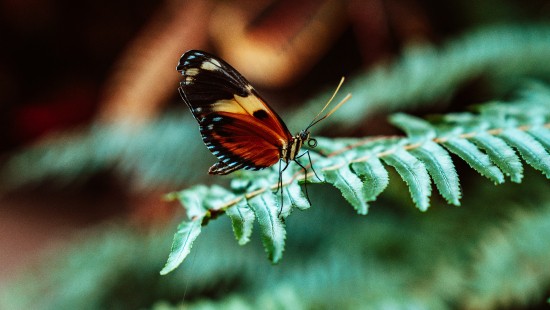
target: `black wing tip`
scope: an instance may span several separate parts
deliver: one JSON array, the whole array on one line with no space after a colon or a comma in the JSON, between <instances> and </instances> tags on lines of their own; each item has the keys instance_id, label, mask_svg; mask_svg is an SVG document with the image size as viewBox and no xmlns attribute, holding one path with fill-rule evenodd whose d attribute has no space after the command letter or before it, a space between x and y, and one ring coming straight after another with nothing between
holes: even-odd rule
<instances>
[{"instance_id":1,"label":"black wing tip","mask_svg":"<svg viewBox=\"0 0 550 310\"><path fill-rule=\"evenodd\" d=\"M193 49L187 51L183 53L179 60L176 70L180 72L184 71L186 67L188 67L193 63L195 59L200 59L201 63L204 58L218 58L206 52L199 50Z\"/></svg>"}]
</instances>

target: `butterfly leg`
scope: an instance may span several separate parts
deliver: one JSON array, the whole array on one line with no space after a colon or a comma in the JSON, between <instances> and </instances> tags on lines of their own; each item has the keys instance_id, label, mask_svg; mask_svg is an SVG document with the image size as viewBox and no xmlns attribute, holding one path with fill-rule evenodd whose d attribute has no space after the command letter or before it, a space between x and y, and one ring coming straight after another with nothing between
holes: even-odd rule
<instances>
[{"instance_id":1,"label":"butterfly leg","mask_svg":"<svg viewBox=\"0 0 550 310\"><path fill-rule=\"evenodd\" d=\"M307 185L307 169L296 159L302 156L303 154L294 159L294 163L295 161L304 171L304 186L306 197L308 201L308 202L311 206L311 202L308 194Z\"/></svg>"},{"instance_id":2,"label":"butterfly leg","mask_svg":"<svg viewBox=\"0 0 550 310\"><path fill-rule=\"evenodd\" d=\"M282 176L281 163L281 161L283 160L279 159L279 166L278 171L279 169L278 181L276 190L272 193L276 194L278 192L281 185Z\"/></svg>"},{"instance_id":3,"label":"butterfly leg","mask_svg":"<svg viewBox=\"0 0 550 310\"><path fill-rule=\"evenodd\" d=\"M306 151L297 157L295 158L299 158L307 154L308 158L311 168L314 173L314 174L319 181L324 182L324 181L320 179L320 178L316 172L314 168L313 163L312 163L309 150Z\"/></svg>"},{"instance_id":4,"label":"butterfly leg","mask_svg":"<svg viewBox=\"0 0 550 310\"><path fill-rule=\"evenodd\" d=\"M288 161L286 164L284 168L282 169L281 170L281 165L282 159L280 159L279 162L279 176L278 180L277 189L272 193L277 193L282 186L282 174L287 168L289 164Z\"/></svg>"},{"instance_id":5,"label":"butterfly leg","mask_svg":"<svg viewBox=\"0 0 550 310\"><path fill-rule=\"evenodd\" d=\"M286 165L281 170L281 165L282 159L280 159L279 162L279 176L278 181L277 188L275 192L272 193L276 194L280 189L281 201L280 208L278 214L278 218L281 215L283 207L283 186L282 175L289 165L289 162L286 162Z\"/></svg>"}]
</instances>

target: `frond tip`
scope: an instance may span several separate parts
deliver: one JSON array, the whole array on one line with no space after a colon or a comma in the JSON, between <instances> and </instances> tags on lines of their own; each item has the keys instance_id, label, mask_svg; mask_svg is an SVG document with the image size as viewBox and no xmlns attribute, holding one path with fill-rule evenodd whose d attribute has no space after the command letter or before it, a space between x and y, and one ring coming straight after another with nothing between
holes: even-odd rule
<instances>
[{"instance_id":1,"label":"frond tip","mask_svg":"<svg viewBox=\"0 0 550 310\"><path fill-rule=\"evenodd\" d=\"M463 160L477 172L497 184L503 183L507 177L519 184L523 176L522 158L526 163L550 178L550 89L535 87L520 100L509 103L490 103L479 107L478 113L447 114L439 123L431 123L416 117L400 114L394 115L390 121L406 133L406 137L390 137L355 139L320 139L316 153L312 152L312 160L317 170L322 172L324 182L335 186L359 214L367 214L369 202L375 200L389 184L387 166L393 167L405 182L409 190L413 202L419 210L426 211L429 207L433 183L443 198L450 204L459 205L461 196L459 178L451 158L450 152ZM305 176L299 167L289 167L285 173L283 187L283 207L279 196L271 191L277 186L278 171L274 170L260 176L245 171L233 177L233 184L241 184L229 190L218 186L198 186L170 195L171 199L178 199L186 209L190 221L182 223L178 229L167 264L161 273L166 274L178 266L189 252L193 242L201 232L201 224L205 224L215 215L226 212L231 219L235 236L241 245L249 242L254 220L258 222L263 243L270 260L276 264L282 257L286 235L284 220L296 208L303 210L309 207L297 182L318 182L311 172Z\"/></svg>"}]
</instances>

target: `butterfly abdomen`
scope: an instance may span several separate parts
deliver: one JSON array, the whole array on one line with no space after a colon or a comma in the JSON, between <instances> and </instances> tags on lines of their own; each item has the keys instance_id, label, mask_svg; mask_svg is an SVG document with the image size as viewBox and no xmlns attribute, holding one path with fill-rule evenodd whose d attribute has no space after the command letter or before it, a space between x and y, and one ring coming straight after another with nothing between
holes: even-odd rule
<instances>
[{"instance_id":1,"label":"butterfly abdomen","mask_svg":"<svg viewBox=\"0 0 550 310\"><path fill-rule=\"evenodd\" d=\"M297 156L303 144L303 139L299 136L301 135L297 135L293 137L292 138L292 139L285 144L281 150L280 154L280 158L287 162L294 160Z\"/></svg>"}]
</instances>

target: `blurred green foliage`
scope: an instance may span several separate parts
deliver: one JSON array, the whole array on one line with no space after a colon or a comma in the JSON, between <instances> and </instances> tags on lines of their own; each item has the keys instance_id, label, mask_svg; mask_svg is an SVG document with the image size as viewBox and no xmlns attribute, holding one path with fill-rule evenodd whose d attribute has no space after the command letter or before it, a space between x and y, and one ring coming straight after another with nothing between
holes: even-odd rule
<instances>
[{"instance_id":1,"label":"blurred green foliage","mask_svg":"<svg viewBox=\"0 0 550 310\"><path fill-rule=\"evenodd\" d=\"M21 279L4 289L0 297L0 305L6 309L51 309L68 308L89 309L154 307L158 309L170 309L185 305L191 309L218 308L250 308L267 307L293 309L328 308L416 308L441 309L450 306L462 308L487 308L519 306L543 300L550 284L550 271L548 259L550 252L550 209L547 179L529 170L522 184L508 183L497 187L480 178L464 186L465 195L462 207L449 207L440 200L429 212L421 214L413 208L402 208L394 196L403 191L402 184L391 185L393 194L385 195L375 204L367 217L357 216L335 190L326 185L312 186L314 208L296 214L287 221L288 237L285 260L274 267L265 258L258 239L244 247L239 246L227 232L231 227L227 218L211 222L196 244L192 255L180 268L166 276L159 276L174 226L144 232L124 225L101 226L85 234L69 253L50 257Z\"/></svg>"}]
</instances>

